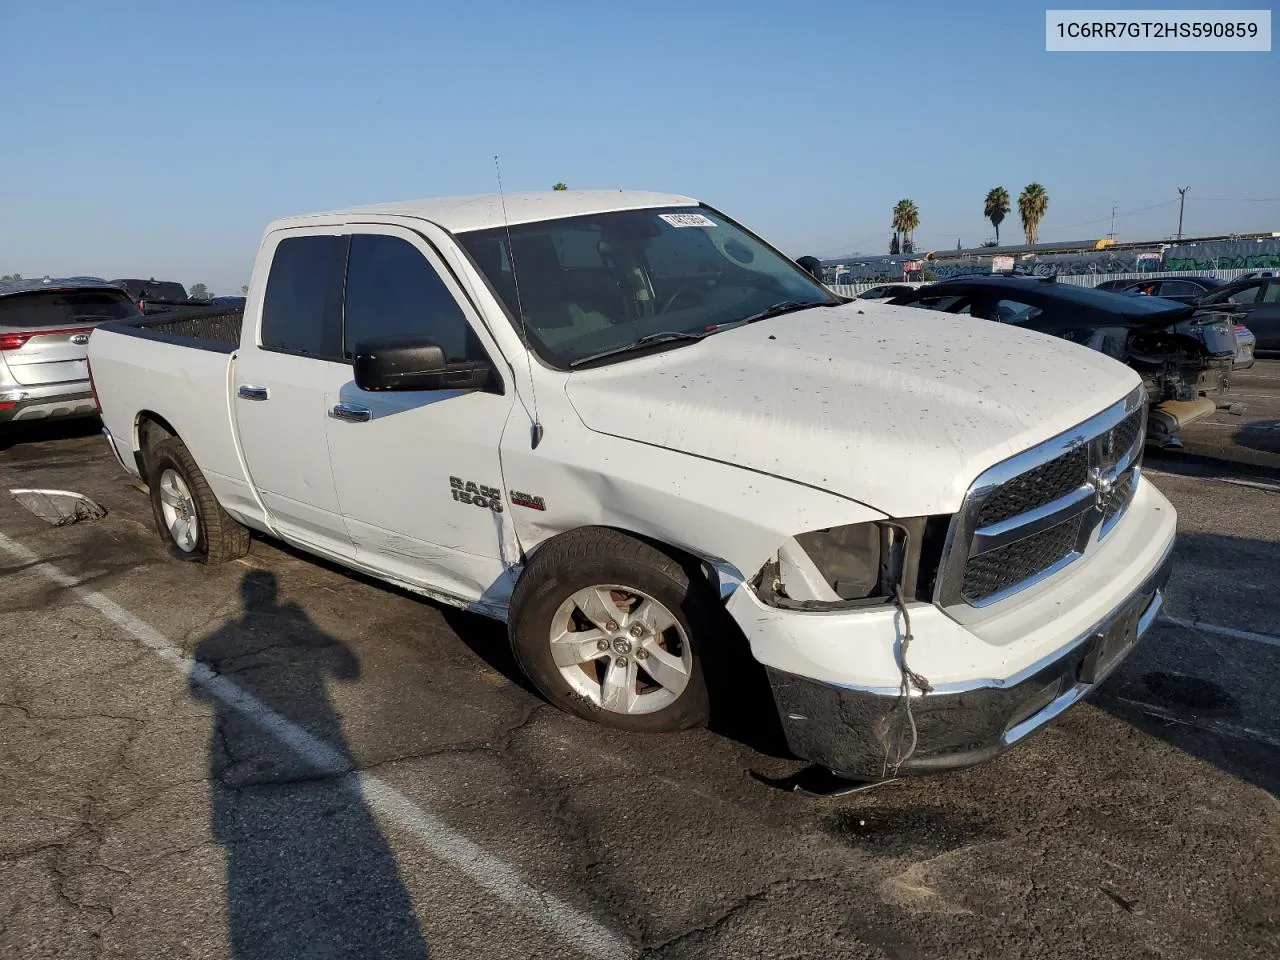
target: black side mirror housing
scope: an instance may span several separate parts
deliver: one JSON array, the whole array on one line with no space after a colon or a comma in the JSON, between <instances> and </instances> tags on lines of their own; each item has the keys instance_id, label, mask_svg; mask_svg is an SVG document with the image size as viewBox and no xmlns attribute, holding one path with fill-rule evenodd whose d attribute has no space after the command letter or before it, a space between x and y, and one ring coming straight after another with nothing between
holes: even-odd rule
<instances>
[{"instance_id":1,"label":"black side mirror housing","mask_svg":"<svg viewBox=\"0 0 1280 960\"><path fill-rule=\"evenodd\" d=\"M811 256L803 256L797 259L796 263L804 269L820 282L822 282L823 274L822 262L818 258Z\"/></svg>"},{"instance_id":2,"label":"black side mirror housing","mask_svg":"<svg viewBox=\"0 0 1280 960\"><path fill-rule=\"evenodd\" d=\"M422 337L390 337L361 341L356 345L353 365L355 383L360 389L373 392L390 391L466 390L483 389L488 386L492 373L486 362L447 362L443 349L433 339Z\"/></svg>"}]
</instances>

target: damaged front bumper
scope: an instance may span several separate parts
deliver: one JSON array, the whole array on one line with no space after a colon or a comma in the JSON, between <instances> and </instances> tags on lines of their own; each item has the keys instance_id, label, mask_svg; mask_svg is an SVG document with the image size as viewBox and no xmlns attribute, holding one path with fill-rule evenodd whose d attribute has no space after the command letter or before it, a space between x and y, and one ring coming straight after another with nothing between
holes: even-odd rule
<instances>
[{"instance_id":1,"label":"damaged front bumper","mask_svg":"<svg viewBox=\"0 0 1280 960\"><path fill-rule=\"evenodd\" d=\"M1154 623L1162 608L1172 562L1172 545L1157 566L1111 613L1045 661L1034 664L1005 679L967 686L962 683L943 685L925 695L912 691L909 718L906 698L899 692L858 689L799 676L773 667L767 668L789 747L798 756L854 780L870 780L962 768L989 760L1036 732L1098 688Z\"/></svg>"}]
</instances>

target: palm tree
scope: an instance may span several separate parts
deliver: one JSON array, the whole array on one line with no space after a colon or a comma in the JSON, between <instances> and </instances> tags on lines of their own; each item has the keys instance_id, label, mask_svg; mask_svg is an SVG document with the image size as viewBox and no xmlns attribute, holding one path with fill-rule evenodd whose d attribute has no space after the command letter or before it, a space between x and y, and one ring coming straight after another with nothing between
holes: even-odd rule
<instances>
[{"instance_id":1,"label":"palm tree","mask_svg":"<svg viewBox=\"0 0 1280 960\"><path fill-rule=\"evenodd\" d=\"M908 238L919 225L919 213L914 203L908 199L902 199L893 207L892 225L896 233L902 237L900 247L904 252L915 247Z\"/></svg>"},{"instance_id":2,"label":"palm tree","mask_svg":"<svg viewBox=\"0 0 1280 960\"><path fill-rule=\"evenodd\" d=\"M1005 188L999 186L990 190L986 196L984 206L984 216L992 223L996 233L996 246L999 246L999 226L1010 210L1010 198Z\"/></svg>"},{"instance_id":3,"label":"palm tree","mask_svg":"<svg viewBox=\"0 0 1280 960\"><path fill-rule=\"evenodd\" d=\"M1025 187L1018 199L1018 209L1023 225L1025 237L1028 245L1035 245L1038 239L1038 227L1048 208L1048 196L1043 186L1034 182Z\"/></svg>"},{"instance_id":4,"label":"palm tree","mask_svg":"<svg viewBox=\"0 0 1280 960\"><path fill-rule=\"evenodd\" d=\"M552 189L555 191L565 191L568 189L567 185L563 182L558 182L554 184Z\"/></svg>"}]
</instances>

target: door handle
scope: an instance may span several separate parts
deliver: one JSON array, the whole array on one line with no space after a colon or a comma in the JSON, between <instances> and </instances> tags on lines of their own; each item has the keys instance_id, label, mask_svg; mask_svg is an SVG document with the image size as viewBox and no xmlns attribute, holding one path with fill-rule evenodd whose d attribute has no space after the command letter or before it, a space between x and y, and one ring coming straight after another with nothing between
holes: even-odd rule
<instances>
[{"instance_id":1,"label":"door handle","mask_svg":"<svg viewBox=\"0 0 1280 960\"><path fill-rule=\"evenodd\" d=\"M237 391L239 398L254 401L266 401L269 397L269 392L268 387L243 384L240 384Z\"/></svg>"},{"instance_id":2,"label":"door handle","mask_svg":"<svg viewBox=\"0 0 1280 960\"><path fill-rule=\"evenodd\" d=\"M335 419L353 423L366 422L372 420L372 411L367 408L345 403L339 403L330 410L330 416Z\"/></svg>"}]
</instances>

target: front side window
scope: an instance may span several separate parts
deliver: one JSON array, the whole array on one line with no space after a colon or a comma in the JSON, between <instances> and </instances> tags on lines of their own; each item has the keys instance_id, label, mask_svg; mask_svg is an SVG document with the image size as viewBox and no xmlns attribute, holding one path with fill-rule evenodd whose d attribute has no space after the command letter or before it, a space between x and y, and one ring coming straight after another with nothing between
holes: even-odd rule
<instances>
[{"instance_id":1,"label":"front side window","mask_svg":"<svg viewBox=\"0 0 1280 960\"><path fill-rule=\"evenodd\" d=\"M526 327L532 347L547 361L561 368L652 335L704 333L745 320L785 303L794 309L842 302L808 273L739 226L711 210L697 206L621 211L516 225L500 228L461 233L459 239L520 328Z\"/></svg>"},{"instance_id":2,"label":"front side window","mask_svg":"<svg viewBox=\"0 0 1280 960\"><path fill-rule=\"evenodd\" d=\"M944 312L968 312L969 305L968 298L963 296L930 296L921 298L909 305Z\"/></svg>"},{"instance_id":3,"label":"front side window","mask_svg":"<svg viewBox=\"0 0 1280 960\"><path fill-rule=\"evenodd\" d=\"M989 318L1003 323L1016 324L1024 324L1036 318L1043 312L1040 308L1014 300L1002 299L995 304L994 314Z\"/></svg>"},{"instance_id":4,"label":"front side window","mask_svg":"<svg viewBox=\"0 0 1280 960\"><path fill-rule=\"evenodd\" d=\"M401 237L373 234L356 234L351 239L346 281L344 351L347 357L353 356L356 345L367 339L397 336L418 336L430 338L443 348L447 362L484 360L485 355L461 308L436 271L417 248Z\"/></svg>"},{"instance_id":5,"label":"front side window","mask_svg":"<svg viewBox=\"0 0 1280 960\"><path fill-rule=\"evenodd\" d=\"M342 288L349 237L343 236L296 236L283 239L276 248L266 286L262 316L261 346L265 349L332 360L342 360Z\"/></svg>"},{"instance_id":6,"label":"front side window","mask_svg":"<svg viewBox=\"0 0 1280 960\"><path fill-rule=\"evenodd\" d=\"M1227 302L1241 304L1247 304L1256 302L1262 287L1262 283L1254 283L1231 292L1221 290L1204 299L1206 303L1218 303Z\"/></svg>"}]
</instances>

